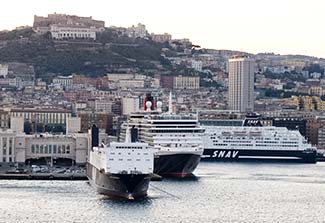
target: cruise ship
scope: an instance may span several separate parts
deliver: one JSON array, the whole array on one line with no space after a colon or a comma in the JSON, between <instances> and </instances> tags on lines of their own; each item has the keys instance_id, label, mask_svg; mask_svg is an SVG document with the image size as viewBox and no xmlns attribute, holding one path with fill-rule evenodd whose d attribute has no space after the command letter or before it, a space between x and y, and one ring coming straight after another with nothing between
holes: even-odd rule
<instances>
[{"instance_id":1,"label":"cruise ship","mask_svg":"<svg viewBox=\"0 0 325 223\"><path fill-rule=\"evenodd\" d=\"M157 110L151 110L153 107L151 101L145 101L145 111L135 113L130 115L127 121L122 125L121 129L120 138L124 140L125 134L125 130L127 126L135 126L139 131L139 142L147 143L154 148L154 173L162 176L181 177L181 178L191 176L193 172L199 164L203 150L203 145L202 138L204 130L199 124L197 115L192 114L182 115L177 115L170 112L163 114L161 110L162 104L161 102L157 102Z\"/></svg>"},{"instance_id":2,"label":"cruise ship","mask_svg":"<svg viewBox=\"0 0 325 223\"><path fill-rule=\"evenodd\" d=\"M96 189L98 193L112 197L116 197L133 200L147 196L147 192L151 176L153 172L153 167L154 159L152 150L147 143L140 143L136 142L136 138L137 130L133 128L131 131L131 136L126 137L132 139L125 142L113 142L108 145L104 145L100 147L93 147L89 154L89 159L87 163L87 169L86 173L91 185Z\"/></svg>"},{"instance_id":3,"label":"cruise ship","mask_svg":"<svg viewBox=\"0 0 325 223\"><path fill-rule=\"evenodd\" d=\"M201 160L212 160L235 161L247 159L252 160L265 159L278 160L289 160L310 163L316 163L316 148L307 143L306 139L300 134L298 130L289 130L284 127L272 127L261 126L258 120L245 120L243 126L205 126L205 134L203 138L204 146L204 152Z\"/></svg>"}]
</instances>

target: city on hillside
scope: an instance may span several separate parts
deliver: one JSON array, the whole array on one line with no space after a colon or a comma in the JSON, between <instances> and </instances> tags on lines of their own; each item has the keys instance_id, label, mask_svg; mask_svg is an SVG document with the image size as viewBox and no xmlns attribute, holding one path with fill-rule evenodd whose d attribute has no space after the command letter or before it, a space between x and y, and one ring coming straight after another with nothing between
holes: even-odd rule
<instances>
[{"instance_id":1,"label":"city on hillside","mask_svg":"<svg viewBox=\"0 0 325 223\"><path fill-rule=\"evenodd\" d=\"M139 24L129 27L117 27L93 18L54 13L44 17L35 15L33 26L17 27L14 31L0 31L0 87L1 109L0 114L1 142L7 141L9 149L0 154L0 161L9 165L16 163L40 162L51 154L51 162L65 162L83 165L86 161L88 147L90 142L89 129L94 125L98 126L102 143L113 139L119 142L122 124L131 114L145 109L146 97L150 94L154 103L161 101L161 111L179 114L197 113L202 124L217 125L237 125L243 121L248 113L258 113L264 126L280 126L299 131L311 145L316 146L320 153L325 149L325 84L324 77L325 59L300 55L280 55L272 53L249 54L245 52L202 48L188 39L174 39L171 34L166 33L160 34L150 33L144 24ZM242 66L243 75L247 75L248 80L243 80L231 74L238 73L238 66ZM53 141L53 145L45 144L49 140ZM67 142L61 145L62 140Z\"/></svg>"}]
</instances>

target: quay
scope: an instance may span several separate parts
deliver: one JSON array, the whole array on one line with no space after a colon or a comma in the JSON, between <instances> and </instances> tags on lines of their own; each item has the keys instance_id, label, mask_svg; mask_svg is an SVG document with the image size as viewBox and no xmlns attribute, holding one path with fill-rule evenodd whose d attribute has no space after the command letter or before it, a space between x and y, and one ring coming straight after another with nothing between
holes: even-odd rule
<instances>
[{"instance_id":1,"label":"quay","mask_svg":"<svg viewBox=\"0 0 325 223\"><path fill-rule=\"evenodd\" d=\"M60 174L42 173L32 174L28 174L22 173L24 174L18 173L0 173L0 180L62 180L66 181L73 180L80 180L78 181L88 180L85 174Z\"/></svg>"}]
</instances>

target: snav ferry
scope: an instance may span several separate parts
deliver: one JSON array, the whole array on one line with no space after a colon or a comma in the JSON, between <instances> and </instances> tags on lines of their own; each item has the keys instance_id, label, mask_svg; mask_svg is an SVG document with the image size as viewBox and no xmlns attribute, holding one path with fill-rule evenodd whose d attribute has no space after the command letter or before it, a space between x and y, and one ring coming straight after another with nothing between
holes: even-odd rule
<instances>
[{"instance_id":1,"label":"snav ferry","mask_svg":"<svg viewBox=\"0 0 325 223\"><path fill-rule=\"evenodd\" d=\"M139 131L139 142L147 143L154 148L154 173L162 176L177 177L184 178L192 175L193 172L199 164L203 150L203 145L202 138L204 130L199 124L197 116L193 114L181 115L174 114L170 112L164 113L161 112L162 103L157 101L157 110L151 110L153 101L145 101L145 111L135 113L131 114L128 120L122 125L121 130L120 137L122 140L125 136L125 130L127 126L135 126Z\"/></svg>"},{"instance_id":2,"label":"snav ferry","mask_svg":"<svg viewBox=\"0 0 325 223\"><path fill-rule=\"evenodd\" d=\"M205 130L205 134L203 138L204 146L204 152L201 160L212 160L235 161L247 159L252 160L265 159L278 160L289 160L310 163L316 163L316 155L317 149L307 142L298 130L289 130L284 127L270 127L258 125L252 126L244 126L204 126ZM244 123L252 121L256 123L258 120L244 120Z\"/></svg>"},{"instance_id":3,"label":"snav ferry","mask_svg":"<svg viewBox=\"0 0 325 223\"><path fill-rule=\"evenodd\" d=\"M89 159L87 163L87 169L86 173L91 185L96 189L98 193L112 197L118 197L128 199L135 199L147 196L147 192L151 176L153 172L153 154L152 150L147 143L139 143L135 141L136 137L132 136L136 133L136 129L131 129L131 140L126 140L126 142L113 142L108 145L105 145L101 147L93 147L89 154Z\"/></svg>"}]
</instances>

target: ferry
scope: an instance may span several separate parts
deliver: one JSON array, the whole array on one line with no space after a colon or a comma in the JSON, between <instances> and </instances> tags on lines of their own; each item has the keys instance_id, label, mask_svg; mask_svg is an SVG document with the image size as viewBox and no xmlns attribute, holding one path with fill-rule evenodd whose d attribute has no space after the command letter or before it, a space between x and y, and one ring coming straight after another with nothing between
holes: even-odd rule
<instances>
[{"instance_id":1,"label":"ferry","mask_svg":"<svg viewBox=\"0 0 325 223\"><path fill-rule=\"evenodd\" d=\"M131 131L131 140L127 140L124 142L113 142L108 145L103 145L100 147L93 147L89 154L89 159L87 163L87 169L86 173L91 185L96 189L98 193L112 197L117 197L132 200L145 197L147 193L151 176L153 172L154 157L151 147L146 143L140 143L136 141L136 129L132 128Z\"/></svg>"},{"instance_id":2,"label":"ferry","mask_svg":"<svg viewBox=\"0 0 325 223\"><path fill-rule=\"evenodd\" d=\"M298 130L289 130L284 127L264 126L260 125L258 120L244 120L243 126L204 126L205 130L205 134L203 138L204 146L204 151L202 156L202 160L217 160L228 161L251 160L287 160L309 163L316 163L316 155L317 149L307 142L307 140L302 136Z\"/></svg>"}]
</instances>

